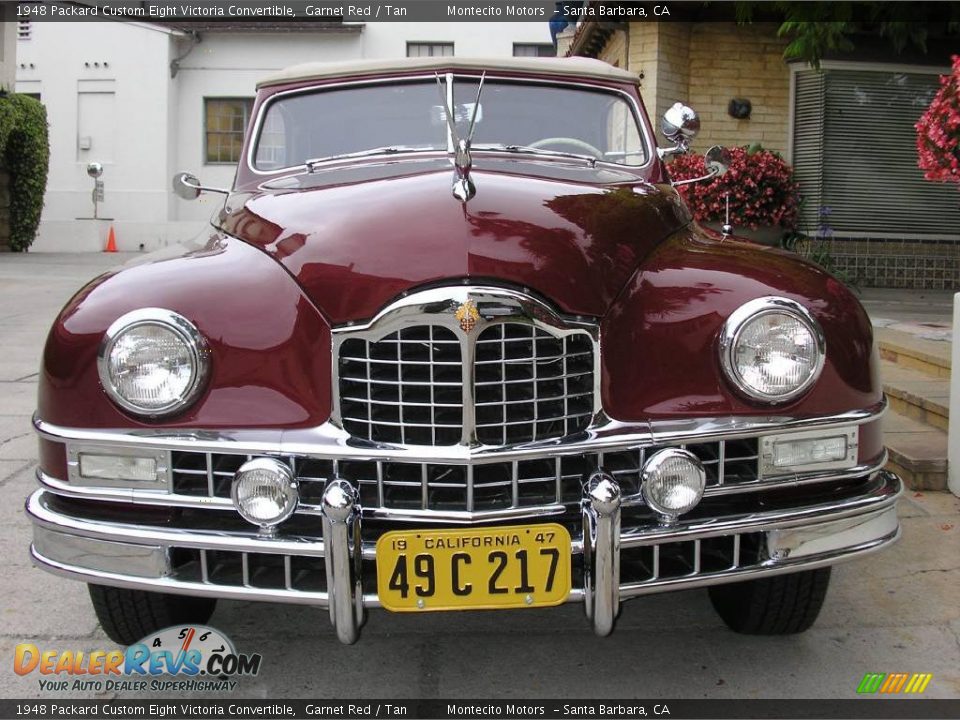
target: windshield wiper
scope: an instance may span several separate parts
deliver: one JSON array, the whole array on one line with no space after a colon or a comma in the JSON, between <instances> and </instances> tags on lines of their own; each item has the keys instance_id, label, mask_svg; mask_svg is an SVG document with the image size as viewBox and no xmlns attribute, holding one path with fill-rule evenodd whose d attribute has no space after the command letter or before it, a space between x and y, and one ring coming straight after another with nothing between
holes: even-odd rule
<instances>
[{"instance_id":1,"label":"windshield wiper","mask_svg":"<svg viewBox=\"0 0 960 720\"><path fill-rule=\"evenodd\" d=\"M360 158L379 155L388 155L406 152L422 152L436 150L436 148L428 147L401 146L383 146L355 152L325 156L308 160L304 162L309 172L313 172L316 166L329 162L338 160Z\"/></svg>"},{"instance_id":2,"label":"windshield wiper","mask_svg":"<svg viewBox=\"0 0 960 720\"><path fill-rule=\"evenodd\" d=\"M591 167L595 166L598 158L588 155L549 150L523 145L487 144L485 145L476 145L471 149L481 151L496 151L519 154L540 155L576 159L587 161Z\"/></svg>"}]
</instances>

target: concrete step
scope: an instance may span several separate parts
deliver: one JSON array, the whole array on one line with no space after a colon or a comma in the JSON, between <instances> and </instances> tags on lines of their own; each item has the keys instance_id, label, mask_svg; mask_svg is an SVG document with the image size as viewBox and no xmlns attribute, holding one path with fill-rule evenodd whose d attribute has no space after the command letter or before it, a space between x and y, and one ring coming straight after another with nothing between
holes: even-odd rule
<instances>
[{"instance_id":1,"label":"concrete step","mask_svg":"<svg viewBox=\"0 0 960 720\"><path fill-rule=\"evenodd\" d=\"M932 377L924 372L886 360L881 360L880 374L883 388L889 400L891 409L900 414L944 431L948 430L950 382L949 378Z\"/></svg>"},{"instance_id":2,"label":"concrete step","mask_svg":"<svg viewBox=\"0 0 960 720\"><path fill-rule=\"evenodd\" d=\"M918 335L886 327L874 327L875 339L882 359L904 367L916 370L932 377L949 379L951 370L951 343L925 339Z\"/></svg>"},{"instance_id":3,"label":"concrete step","mask_svg":"<svg viewBox=\"0 0 960 720\"><path fill-rule=\"evenodd\" d=\"M888 411L883 420L885 442L889 456L887 468L898 474L909 488L916 490L945 490L947 486L947 433L895 412Z\"/></svg>"}]
</instances>

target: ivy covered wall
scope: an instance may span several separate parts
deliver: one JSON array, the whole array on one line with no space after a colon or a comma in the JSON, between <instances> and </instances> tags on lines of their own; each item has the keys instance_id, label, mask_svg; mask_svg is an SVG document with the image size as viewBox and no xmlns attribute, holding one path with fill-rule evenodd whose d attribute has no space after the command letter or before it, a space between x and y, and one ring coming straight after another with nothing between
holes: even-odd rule
<instances>
[{"instance_id":1,"label":"ivy covered wall","mask_svg":"<svg viewBox=\"0 0 960 720\"><path fill-rule=\"evenodd\" d=\"M49 156L48 128L45 108L41 102L28 96L13 94L0 94L0 248L23 252L32 244L40 218L47 179Z\"/></svg>"}]
</instances>

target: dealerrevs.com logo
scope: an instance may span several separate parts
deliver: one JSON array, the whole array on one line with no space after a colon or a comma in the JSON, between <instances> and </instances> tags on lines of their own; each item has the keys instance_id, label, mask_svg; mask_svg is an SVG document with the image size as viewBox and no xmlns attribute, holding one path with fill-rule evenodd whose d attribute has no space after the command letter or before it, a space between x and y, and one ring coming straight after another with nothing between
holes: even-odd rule
<instances>
[{"instance_id":1,"label":"dealerrevs.com logo","mask_svg":"<svg viewBox=\"0 0 960 720\"><path fill-rule=\"evenodd\" d=\"M158 691L165 692L188 691L233 691L239 683L234 677L258 675L262 660L262 655L238 653L230 639L214 628L199 625L171 626L148 636L124 649L84 651L41 649L31 643L18 644L15 649L14 670L20 676L38 673L39 688L44 691Z\"/></svg>"}]
</instances>

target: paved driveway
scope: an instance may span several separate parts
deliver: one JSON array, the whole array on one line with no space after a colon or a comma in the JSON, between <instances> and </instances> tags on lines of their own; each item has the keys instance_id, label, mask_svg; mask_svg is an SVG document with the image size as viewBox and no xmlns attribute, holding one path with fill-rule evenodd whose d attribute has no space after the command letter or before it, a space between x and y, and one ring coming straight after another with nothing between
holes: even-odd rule
<instances>
[{"instance_id":1,"label":"paved driveway","mask_svg":"<svg viewBox=\"0 0 960 720\"><path fill-rule=\"evenodd\" d=\"M925 697L960 698L960 501L947 493L910 494L902 500L903 540L890 551L838 567L821 618L808 634L786 638L755 638L733 635L715 618L704 591L688 591L627 602L614 636L596 639L587 628L579 606L514 614L476 613L409 617L374 611L358 645L344 648L332 636L325 610L222 601L211 623L234 638L240 652L261 652L265 660L260 677L243 682L238 694L250 697L500 698L517 700L530 697L586 698L667 697L709 698L851 697L865 672L926 672L934 675ZM21 678L10 671L14 646L22 641L57 650L109 649L114 647L97 626L82 584L54 577L31 567L27 555L30 533L21 502L32 489L35 446L29 423L35 400L37 367L47 329L60 307L81 284L125 256L32 254L0 256L0 479L6 502L0 504L0 554L4 558L2 602L0 606L0 697L42 697L35 675Z\"/></svg>"}]
</instances>

